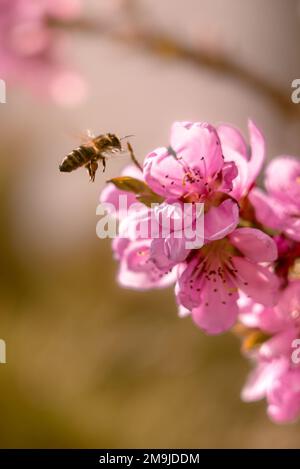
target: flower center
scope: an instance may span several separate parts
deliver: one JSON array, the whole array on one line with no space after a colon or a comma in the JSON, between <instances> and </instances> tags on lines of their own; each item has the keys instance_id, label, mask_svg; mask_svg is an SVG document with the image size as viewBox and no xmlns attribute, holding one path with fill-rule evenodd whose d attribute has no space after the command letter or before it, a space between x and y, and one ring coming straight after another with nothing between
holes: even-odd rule
<instances>
[{"instance_id":1,"label":"flower center","mask_svg":"<svg viewBox=\"0 0 300 469\"><path fill-rule=\"evenodd\" d=\"M208 244L201 248L201 252L202 256L209 260L213 258L217 258L221 264L225 264L231 259L232 255L236 253L235 249L227 238L222 238L224 239L214 241Z\"/></svg>"}]
</instances>

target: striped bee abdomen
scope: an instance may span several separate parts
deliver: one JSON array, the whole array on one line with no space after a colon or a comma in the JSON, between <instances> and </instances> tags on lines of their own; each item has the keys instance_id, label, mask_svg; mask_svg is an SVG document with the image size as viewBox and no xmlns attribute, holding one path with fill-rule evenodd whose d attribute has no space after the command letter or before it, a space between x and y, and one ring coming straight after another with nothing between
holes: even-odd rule
<instances>
[{"instance_id":1,"label":"striped bee abdomen","mask_svg":"<svg viewBox=\"0 0 300 469\"><path fill-rule=\"evenodd\" d=\"M95 151L93 147L80 146L68 154L64 159L58 169L62 172L70 172L88 163L95 155Z\"/></svg>"}]
</instances>

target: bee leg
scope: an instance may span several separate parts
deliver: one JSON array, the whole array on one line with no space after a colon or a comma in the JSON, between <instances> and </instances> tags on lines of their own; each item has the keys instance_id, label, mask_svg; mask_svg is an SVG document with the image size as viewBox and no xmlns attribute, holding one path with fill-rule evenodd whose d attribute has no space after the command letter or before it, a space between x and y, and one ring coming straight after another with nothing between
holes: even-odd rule
<instances>
[{"instance_id":1,"label":"bee leg","mask_svg":"<svg viewBox=\"0 0 300 469\"><path fill-rule=\"evenodd\" d=\"M106 160L104 157L102 160L103 172L105 172L106 168Z\"/></svg>"},{"instance_id":2,"label":"bee leg","mask_svg":"<svg viewBox=\"0 0 300 469\"><path fill-rule=\"evenodd\" d=\"M90 177L90 181L93 182L94 182L95 178L96 170L97 172L98 164L96 162L92 161L85 165L85 167L88 171Z\"/></svg>"},{"instance_id":3,"label":"bee leg","mask_svg":"<svg viewBox=\"0 0 300 469\"><path fill-rule=\"evenodd\" d=\"M98 163L95 161L91 161L90 164L90 172L89 170L90 178L91 182L94 182L95 180L96 170L97 172L98 167Z\"/></svg>"},{"instance_id":4,"label":"bee leg","mask_svg":"<svg viewBox=\"0 0 300 469\"><path fill-rule=\"evenodd\" d=\"M91 166L90 168L90 163L87 163L85 166L85 167L87 170L89 174L90 178L90 181L92 177Z\"/></svg>"}]
</instances>

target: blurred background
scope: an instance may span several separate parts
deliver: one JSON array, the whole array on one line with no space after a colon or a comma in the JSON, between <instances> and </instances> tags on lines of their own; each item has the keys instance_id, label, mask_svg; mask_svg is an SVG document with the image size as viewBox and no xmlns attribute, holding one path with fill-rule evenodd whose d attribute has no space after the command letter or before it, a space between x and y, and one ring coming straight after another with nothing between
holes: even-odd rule
<instances>
[{"instance_id":1,"label":"blurred background","mask_svg":"<svg viewBox=\"0 0 300 469\"><path fill-rule=\"evenodd\" d=\"M58 165L65 155L78 145L78 134L87 128L99 133L110 131L120 135L135 134L131 141L140 162L151 149L168 143L170 126L174 120L205 120L213 123L230 122L241 128L246 135L248 116L254 120L267 137L268 159L283 153L300 155L300 105L290 103L291 81L300 77L300 3L295 0L154 0L130 2L96 0L83 2L80 20L67 31L67 56L87 85L87 97L75 106L61 106L45 97L37 96L28 88L7 83L7 104L0 104L1 277L0 336L7 344L7 364L0 365L0 447L41 447L60 448L119 447L224 448L299 447L299 424L276 426L265 416L265 403L245 404L240 401L239 394L250 366L239 354L239 340L231 334L208 338L187 319L178 319L172 291L135 292L119 288L115 281L117 266L112 258L109 241L96 238L96 209L101 189L109 178L117 175L128 160L124 157L111 161L104 176L99 170L93 185L83 169L68 175L59 173ZM156 41L149 44L149 36L157 32ZM196 53L191 57L186 53L192 49Z\"/></svg>"}]
</instances>

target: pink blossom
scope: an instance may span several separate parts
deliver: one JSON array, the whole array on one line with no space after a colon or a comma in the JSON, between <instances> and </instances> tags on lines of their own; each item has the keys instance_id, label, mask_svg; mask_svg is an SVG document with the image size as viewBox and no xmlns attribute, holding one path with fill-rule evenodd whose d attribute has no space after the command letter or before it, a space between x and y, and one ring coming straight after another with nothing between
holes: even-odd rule
<instances>
[{"instance_id":1,"label":"pink blossom","mask_svg":"<svg viewBox=\"0 0 300 469\"><path fill-rule=\"evenodd\" d=\"M252 120L248 120L248 125L250 145L250 149L248 151L248 146L238 129L228 124L222 124L217 127L217 131L221 142L223 154L226 162L234 162L238 169L238 176L232 181L233 187L230 194L238 200L247 195L254 184L262 168L265 158L265 141L261 132Z\"/></svg>"},{"instance_id":2,"label":"pink blossom","mask_svg":"<svg viewBox=\"0 0 300 469\"><path fill-rule=\"evenodd\" d=\"M113 247L116 257L119 261L118 281L121 286L133 289L142 290L157 288L163 288L174 284L176 280L176 269L168 270L162 270L158 268L152 260L150 255L151 239L126 240L126 238L116 238L113 243Z\"/></svg>"},{"instance_id":3,"label":"pink blossom","mask_svg":"<svg viewBox=\"0 0 300 469\"><path fill-rule=\"evenodd\" d=\"M249 129L251 148L251 153L248 152L246 143L238 130L231 126L223 124L216 128L209 124L205 123L175 122L172 127L169 147L162 147L150 153L146 158L144 164L144 174L145 180L154 191L164 197L167 203L179 200L184 203L189 202L201 202L205 204L205 210L204 235L206 242L222 239L236 228L239 217L238 207L236 201L247 195L255 180L262 166L265 155L265 145L263 136L253 122L249 120ZM162 248L164 241L154 243L158 249ZM182 262L183 250L183 245L178 260ZM153 249L153 256L159 258L159 253ZM166 241L172 246L172 240Z\"/></svg>"},{"instance_id":4,"label":"pink blossom","mask_svg":"<svg viewBox=\"0 0 300 469\"><path fill-rule=\"evenodd\" d=\"M145 207L125 220L121 217L121 234L113 243L115 255L120 262L119 283L139 289L164 286L175 280L174 272L178 275L176 294L181 316L191 313L196 324L211 335L229 330L235 322L239 312L237 301L241 291L264 305L272 306L276 301L279 282L270 265L277 257L276 243L262 231L251 228L237 228L239 217L239 208L237 200L246 197L254 182L264 160L264 139L259 131L250 120L249 127L251 147L249 156L244 138L232 126L222 125L217 129L206 123L175 122L171 130L170 147L160 148L148 154L144 162L143 178L153 192L164 198L156 213L168 212L176 205L183 206L188 203L203 203L205 208L204 225L204 248L187 249L185 234L176 230L172 215L167 215L174 227L168 236L148 237L142 239L137 234L142 223L150 224L153 210ZM109 186L104 193L111 201L120 192ZM193 227L196 219L192 213L190 223ZM242 176L236 169L243 171Z\"/></svg>"},{"instance_id":5,"label":"pink blossom","mask_svg":"<svg viewBox=\"0 0 300 469\"><path fill-rule=\"evenodd\" d=\"M267 194L255 187L255 182L265 158L265 144L263 136L253 122L249 121L250 150L239 131L229 125L221 125L216 128L206 123L177 122L173 125L169 148L159 148L147 155L142 172L127 167L126 173L144 181L146 185L132 181L134 192L139 187L160 203L154 208L138 203L133 212L126 216L119 204L118 197L122 192L110 185L102 192L102 200L111 202L117 211L115 215L119 220L120 234L113 242L114 257L119 261L118 281L122 286L136 289L161 288L175 283L175 292L180 317L191 316L196 325L209 334L218 334L229 330L239 318L251 349L246 354L257 364L242 392L242 398L248 402L266 397L269 417L276 422L294 421L300 414L300 364L293 359L293 344L300 339L300 280L292 280L300 254L299 234L300 206L300 163L292 157L279 158L269 165L266 175ZM204 245L189 248L182 225L186 215L177 217L176 208L184 208L188 202L193 206L187 218L188 226L194 228L198 219L197 204L204 203ZM171 228L166 237L162 236L164 216ZM130 208L138 200L131 192L127 200ZM268 236L266 225L280 231L273 236ZM147 236L141 236L141 226L147 226ZM152 231L153 214L155 219L155 231ZM251 202L256 210L256 220Z\"/></svg>"},{"instance_id":6,"label":"pink blossom","mask_svg":"<svg viewBox=\"0 0 300 469\"><path fill-rule=\"evenodd\" d=\"M293 345L294 340L300 338L300 281L294 280L282 291L277 305L273 308L266 308L246 299L242 299L240 305L242 312L240 316L241 321L249 327L258 328L271 337L252 353L257 366L250 375L242 392L242 398L246 401L254 401L259 399L266 398L268 405L268 413L271 419L277 422L286 422L295 420L300 414L300 364L292 361Z\"/></svg>"},{"instance_id":7,"label":"pink blossom","mask_svg":"<svg viewBox=\"0 0 300 469\"><path fill-rule=\"evenodd\" d=\"M218 334L231 328L236 321L239 311L237 302L240 290L255 300L266 305L273 305L276 301L278 286L278 280L267 265L261 263L269 263L275 260L277 256L277 250L274 241L267 235L257 229L247 228L238 228L224 239L209 243L200 250L191 254L179 278L177 286L177 299L179 304L190 310L195 323L209 334Z\"/></svg>"},{"instance_id":8,"label":"pink blossom","mask_svg":"<svg viewBox=\"0 0 300 469\"><path fill-rule=\"evenodd\" d=\"M175 122L172 127L169 147L158 148L146 156L144 163L144 178L153 191L165 198L166 203L171 203L175 201L195 203L205 203L205 240L221 239L237 227L238 219L238 204L229 196L233 186L233 181L237 176L237 167L232 161L224 162L220 139L215 128L207 123Z\"/></svg>"},{"instance_id":9,"label":"pink blossom","mask_svg":"<svg viewBox=\"0 0 300 469\"><path fill-rule=\"evenodd\" d=\"M146 220L150 217L150 209L138 202L134 194L119 190L110 182L101 193L100 201L103 203L107 202L113 205L120 223L119 234L113 241L112 245L115 259L119 261L119 269L117 278L120 285L127 288L142 290L146 290L152 288L162 288L170 285L176 281L176 269L172 269L168 266L159 268L155 263L151 257L151 245L153 241L151 238L143 238L139 237L138 224ZM125 218L124 214L119 205L120 195L127 195L127 210L135 204L135 210ZM121 173L124 175L142 179L142 174L135 166L129 166Z\"/></svg>"},{"instance_id":10,"label":"pink blossom","mask_svg":"<svg viewBox=\"0 0 300 469\"><path fill-rule=\"evenodd\" d=\"M117 189L114 184L108 183L104 188L101 193L100 198L100 202L110 204L114 207L115 211L112 215L120 219L124 218L122 211L122 207L120 207L120 196L126 196L126 199L124 199L126 202L126 210L130 208L133 204L138 203L135 194ZM142 173L136 166L132 165L127 165L120 174L123 176L129 176L140 180L144 179ZM142 203L140 207L143 207Z\"/></svg>"},{"instance_id":11,"label":"pink blossom","mask_svg":"<svg viewBox=\"0 0 300 469\"><path fill-rule=\"evenodd\" d=\"M274 422L279 423L293 422L300 416L300 366L291 366L287 357L282 357L268 361L259 362L255 370L251 373L245 386L242 392L242 399L247 402L255 401L264 398L267 400L267 412L269 416Z\"/></svg>"},{"instance_id":12,"label":"pink blossom","mask_svg":"<svg viewBox=\"0 0 300 469\"><path fill-rule=\"evenodd\" d=\"M229 191L232 186L231 181L237 174L235 168L231 165L232 172L228 178L224 180L223 168L224 164L220 140L216 131L210 124L204 123L176 122L172 127L170 141L170 147L159 148L146 156L144 163L144 174L145 180L154 192L161 195L167 199L191 198L195 201L201 202L206 201L223 185L223 190Z\"/></svg>"},{"instance_id":13,"label":"pink blossom","mask_svg":"<svg viewBox=\"0 0 300 469\"><path fill-rule=\"evenodd\" d=\"M265 183L267 191L266 193L259 189L254 189L250 195L250 199L256 210L256 216L259 221L269 227L283 232L292 239L300 242L300 160L295 157L287 156L281 156L272 161L267 168L266 172Z\"/></svg>"},{"instance_id":14,"label":"pink blossom","mask_svg":"<svg viewBox=\"0 0 300 469\"><path fill-rule=\"evenodd\" d=\"M77 18L80 13L80 0L42 0L38 1L32 0L0 0L0 59L1 77L9 83L16 83L29 88L36 93L49 96L61 104L72 104L77 102L84 96L85 88L83 81L70 67L66 66L62 59L61 52L65 35L50 26L50 21L69 21Z\"/></svg>"},{"instance_id":15,"label":"pink blossom","mask_svg":"<svg viewBox=\"0 0 300 469\"><path fill-rule=\"evenodd\" d=\"M271 308L267 308L261 304L257 304L252 300L243 296L240 298L239 303L241 313L240 316L241 321L248 327L257 328L272 335L291 328L299 328L300 332L300 281L295 280L291 280L286 288L282 290L275 306Z\"/></svg>"}]
</instances>

